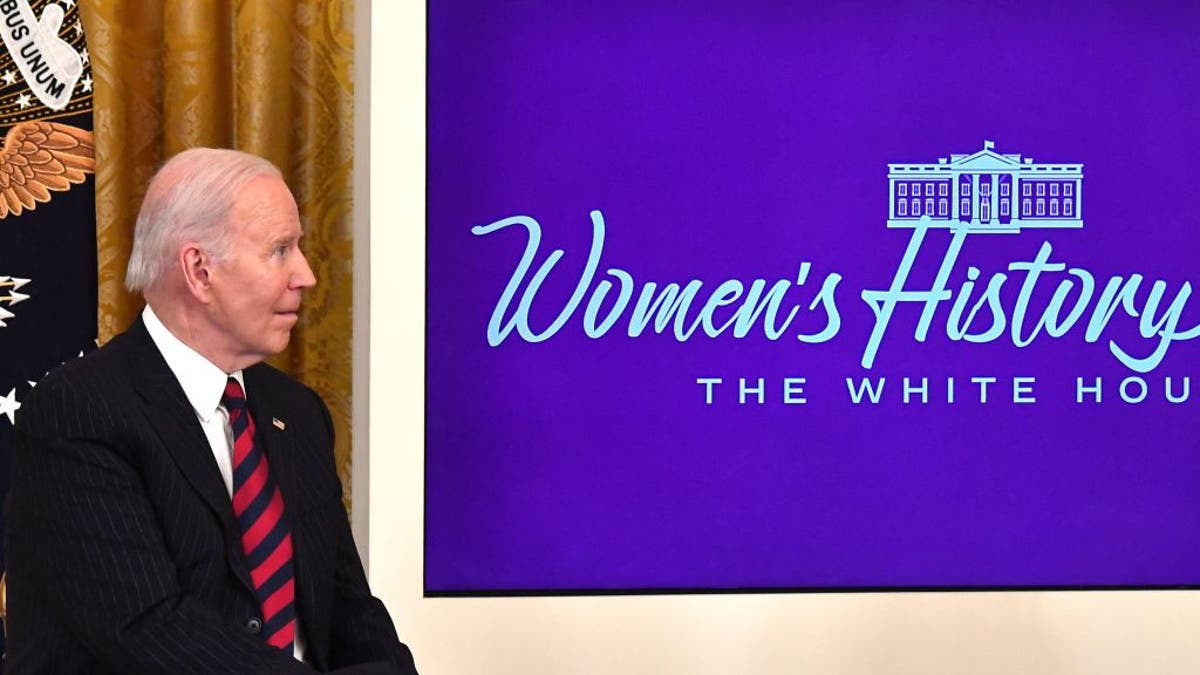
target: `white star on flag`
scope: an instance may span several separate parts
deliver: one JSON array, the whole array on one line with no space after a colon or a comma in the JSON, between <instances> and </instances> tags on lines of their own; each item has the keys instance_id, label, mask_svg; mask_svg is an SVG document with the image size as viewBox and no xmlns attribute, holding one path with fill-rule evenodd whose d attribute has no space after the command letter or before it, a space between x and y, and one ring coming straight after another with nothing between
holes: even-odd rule
<instances>
[{"instance_id":1,"label":"white star on flag","mask_svg":"<svg viewBox=\"0 0 1200 675\"><path fill-rule=\"evenodd\" d=\"M92 90L93 81L90 77L90 75L86 75L80 82L83 91L87 92L91 92Z\"/></svg>"},{"instance_id":2,"label":"white star on flag","mask_svg":"<svg viewBox=\"0 0 1200 675\"><path fill-rule=\"evenodd\" d=\"M80 21L77 20L72 26L72 29L77 37L82 36L84 31Z\"/></svg>"},{"instance_id":3,"label":"white star on flag","mask_svg":"<svg viewBox=\"0 0 1200 675\"><path fill-rule=\"evenodd\" d=\"M6 305L10 307L30 298L30 295L18 292L17 289L22 287L30 281L29 279L15 278L7 276L0 276L0 293L8 293L4 295L0 295L0 305ZM13 318L15 315L4 307L0 307L0 327L6 326L5 319Z\"/></svg>"},{"instance_id":4,"label":"white star on flag","mask_svg":"<svg viewBox=\"0 0 1200 675\"><path fill-rule=\"evenodd\" d=\"M15 413L22 406L15 398L15 387L10 390L7 396L0 397L0 415L7 415L10 424L15 424Z\"/></svg>"},{"instance_id":5,"label":"white star on flag","mask_svg":"<svg viewBox=\"0 0 1200 675\"><path fill-rule=\"evenodd\" d=\"M0 276L0 288L10 287L14 290L18 290L31 281L29 279L19 278L7 276Z\"/></svg>"},{"instance_id":6,"label":"white star on flag","mask_svg":"<svg viewBox=\"0 0 1200 675\"><path fill-rule=\"evenodd\" d=\"M0 301L6 301L10 307L25 300L29 299L30 295L19 293L11 290L7 296L0 296Z\"/></svg>"},{"instance_id":7,"label":"white star on flag","mask_svg":"<svg viewBox=\"0 0 1200 675\"><path fill-rule=\"evenodd\" d=\"M80 52L80 56L83 63L86 64L90 63L90 56L87 49L85 48Z\"/></svg>"},{"instance_id":8,"label":"white star on flag","mask_svg":"<svg viewBox=\"0 0 1200 675\"><path fill-rule=\"evenodd\" d=\"M16 78L15 72L10 69L6 71L0 76L8 86L9 85L15 84Z\"/></svg>"},{"instance_id":9,"label":"white star on flag","mask_svg":"<svg viewBox=\"0 0 1200 675\"><path fill-rule=\"evenodd\" d=\"M28 108L31 104L31 97L27 94L22 94L17 98L17 102L18 106L22 109Z\"/></svg>"},{"instance_id":10,"label":"white star on flag","mask_svg":"<svg viewBox=\"0 0 1200 675\"><path fill-rule=\"evenodd\" d=\"M76 0L62 0L63 4L65 4L66 5L68 9L73 8L76 3Z\"/></svg>"}]
</instances>

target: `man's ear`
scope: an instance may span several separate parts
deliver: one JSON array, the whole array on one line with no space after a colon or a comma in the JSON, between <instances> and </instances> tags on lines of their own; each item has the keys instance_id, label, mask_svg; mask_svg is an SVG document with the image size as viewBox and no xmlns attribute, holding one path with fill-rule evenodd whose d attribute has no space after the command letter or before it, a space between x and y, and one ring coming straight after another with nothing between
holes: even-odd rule
<instances>
[{"instance_id":1,"label":"man's ear","mask_svg":"<svg viewBox=\"0 0 1200 675\"><path fill-rule=\"evenodd\" d=\"M191 295L202 303L207 304L211 298L211 277L212 267L214 263L210 255L206 252L196 243L190 242L181 248L178 259L183 275L184 282Z\"/></svg>"}]
</instances>

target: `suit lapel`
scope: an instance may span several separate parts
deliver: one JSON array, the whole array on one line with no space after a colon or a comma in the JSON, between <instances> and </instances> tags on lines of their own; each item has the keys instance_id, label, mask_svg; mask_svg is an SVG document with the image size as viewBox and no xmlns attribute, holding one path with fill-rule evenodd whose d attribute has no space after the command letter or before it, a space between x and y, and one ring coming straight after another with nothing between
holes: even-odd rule
<instances>
[{"instance_id":1,"label":"suit lapel","mask_svg":"<svg viewBox=\"0 0 1200 675\"><path fill-rule=\"evenodd\" d=\"M159 352L140 318L128 331L132 338L131 365L135 386L146 403L148 419L186 480L217 517L223 530L228 563L235 575L253 593L247 565L241 550L240 532L233 514L231 501L203 430L177 379Z\"/></svg>"}]
</instances>

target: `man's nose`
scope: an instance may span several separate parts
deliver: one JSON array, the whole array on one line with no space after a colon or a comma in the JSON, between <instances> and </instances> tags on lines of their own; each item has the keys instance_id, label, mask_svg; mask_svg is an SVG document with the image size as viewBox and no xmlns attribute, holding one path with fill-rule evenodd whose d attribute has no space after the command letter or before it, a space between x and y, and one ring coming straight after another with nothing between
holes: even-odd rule
<instances>
[{"instance_id":1,"label":"man's nose","mask_svg":"<svg viewBox=\"0 0 1200 675\"><path fill-rule=\"evenodd\" d=\"M308 288L314 286L316 282L315 276L303 252L299 253L299 268L292 274L292 288Z\"/></svg>"}]
</instances>

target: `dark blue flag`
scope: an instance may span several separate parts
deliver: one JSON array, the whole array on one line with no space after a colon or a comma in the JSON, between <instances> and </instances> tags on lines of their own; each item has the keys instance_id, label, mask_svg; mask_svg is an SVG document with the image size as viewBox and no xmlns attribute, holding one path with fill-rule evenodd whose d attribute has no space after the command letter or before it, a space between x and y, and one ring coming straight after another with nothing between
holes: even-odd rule
<instances>
[{"instance_id":1,"label":"dark blue flag","mask_svg":"<svg viewBox=\"0 0 1200 675\"><path fill-rule=\"evenodd\" d=\"M0 154L0 490L7 494L13 423L19 418L21 401L47 370L94 347L96 332L96 280L94 158L91 69L79 13L74 1L10 0L0 4L3 20L0 24L0 131L4 136Z\"/></svg>"}]
</instances>

